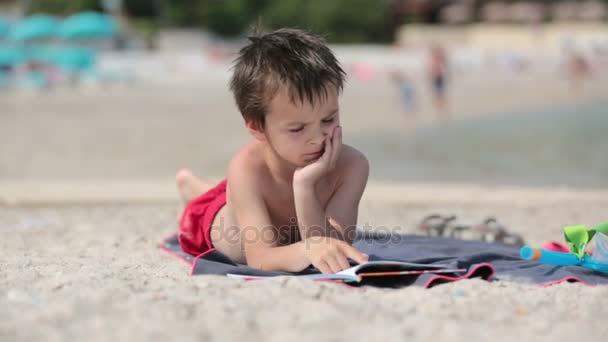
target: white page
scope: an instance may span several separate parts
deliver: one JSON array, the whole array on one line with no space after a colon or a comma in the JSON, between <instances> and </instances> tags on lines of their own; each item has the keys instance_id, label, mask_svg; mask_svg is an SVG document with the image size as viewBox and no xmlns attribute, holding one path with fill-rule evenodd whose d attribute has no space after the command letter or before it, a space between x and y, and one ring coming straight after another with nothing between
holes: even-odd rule
<instances>
[{"instance_id":1,"label":"white page","mask_svg":"<svg viewBox=\"0 0 608 342\"><path fill-rule=\"evenodd\" d=\"M402 266L406 268L414 270L433 269L439 269L448 268L448 265L442 265L424 264L404 262L400 261L382 260L376 260L354 266L334 274L319 274L297 275L295 276L315 280L339 280L360 281L360 278L357 274L360 270L370 266L380 265L385 266ZM227 274L227 276L231 278L250 279L261 279L275 276L252 276L233 274Z\"/></svg>"}]
</instances>

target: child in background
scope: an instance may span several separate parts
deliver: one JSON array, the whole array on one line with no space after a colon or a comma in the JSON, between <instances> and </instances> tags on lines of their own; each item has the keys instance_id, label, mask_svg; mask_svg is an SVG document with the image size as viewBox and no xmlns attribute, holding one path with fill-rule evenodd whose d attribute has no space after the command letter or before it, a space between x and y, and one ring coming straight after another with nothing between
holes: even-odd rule
<instances>
[{"instance_id":1,"label":"child in background","mask_svg":"<svg viewBox=\"0 0 608 342\"><path fill-rule=\"evenodd\" d=\"M406 112L410 113L414 113L417 107L416 98L416 91L415 87L413 83L405 73L399 70L395 69L391 71L390 76L397 86L399 94L400 100Z\"/></svg>"},{"instance_id":2,"label":"child in background","mask_svg":"<svg viewBox=\"0 0 608 342\"><path fill-rule=\"evenodd\" d=\"M433 96L433 101L436 112L440 116L445 120L448 119L448 106L446 96L446 91L448 79L448 73L449 69L447 53L444 48L439 45L435 45L430 48L428 63L428 76Z\"/></svg>"}]
</instances>

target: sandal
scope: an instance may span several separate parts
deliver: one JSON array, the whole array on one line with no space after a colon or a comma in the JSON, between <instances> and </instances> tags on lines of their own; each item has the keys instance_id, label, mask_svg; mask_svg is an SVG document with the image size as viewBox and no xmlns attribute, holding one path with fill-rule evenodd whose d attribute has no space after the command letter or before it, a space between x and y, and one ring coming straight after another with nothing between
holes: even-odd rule
<instances>
[{"instance_id":1,"label":"sandal","mask_svg":"<svg viewBox=\"0 0 608 342\"><path fill-rule=\"evenodd\" d=\"M496 218L492 217L488 217L481 224L473 226L471 229L479 233L481 237L480 241L489 242L495 242L520 247L526 244L525 243L524 239L518 234L510 232L505 228L505 226L499 223Z\"/></svg>"},{"instance_id":2,"label":"sandal","mask_svg":"<svg viewBox=\"0 0 608 342\"><path fill-rule=\"evenodd\" d=\"M439 214L432 214L425 217L418 226L418 228L430 236L443 236L451 222L457 219L455 215L444 216Z\"/></svg>"},{"instance_id":3,"label":"sandal","mask_svg":"<svg viewBox=\"0 0 608 342\"><path fill-rule=\"evenodd\" d=\"M450 238L459 239L465 239L464 235L468 232L473 234L472 239L476 239L485 242L493 242L520 247L525 245L524 239L518 234L510 232L492 216L487 218L480 224L476 225L472 225L455 224L456 215L443 216L438 214L432 214L425 217L417 227L430 236L440 236L449 235Z\"/></svg>"}]
</instances>

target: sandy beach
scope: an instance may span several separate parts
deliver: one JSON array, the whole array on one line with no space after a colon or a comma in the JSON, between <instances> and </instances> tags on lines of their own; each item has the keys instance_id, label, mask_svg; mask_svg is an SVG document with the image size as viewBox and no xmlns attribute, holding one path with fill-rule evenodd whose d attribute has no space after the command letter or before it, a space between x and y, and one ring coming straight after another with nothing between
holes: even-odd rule
<instances>
[{"instance_id":1,"label":"sandy beach","mask_svg":"<svg viewBox=\"0 0 608 342\"><path fill-rule=\"evenodd\" d=\"M289 338L334 341L375 339L442 340L470 341L532 339L546 341L566 341L581 337L589 341L602 341L608 330L601 318L608 314L606 306L607 287L588 287L582 284L566 283L544 288L502 281L490 283L476 279L441 285L431 289L409 288L390 290L367 288L363 291L332 284L285 278L245 282L214 276L189 277L189 267L156 249L158 240L171 231L177 209L171 205L100 205L95 206L23 207L0 207L2 234L0 329L2 340L36 340L61 341L85 338L92 341L119 340L164 340L168 339L218 341L248 339L283 341ZM425 214L438 211L457 214L465 221L475 222L493 214L534 243L560 238L560 227L565 222L596 222L605 218L607 202L517 205L473 203L465 204L402 204L384 205L367 201L363 204L361 216L379 225L400 225L404 232L414 232L413 225Z\"/></svg>"},{"instance_id":2,"label":"sandy beach","mask_svg":"<svg viewBox=\"0 0 608 342\"><path fill-rule=\"evenodd\" d=\"M59 89L44 93L28 92L0 92L0 341L151 340L220 341L250 339L270 341L313 339L318 341L393 340L511 341L516 340L558 341L603 341L608 334L608 326L602 319L608 316L608 287L591 287L576 283L564 283L544 288L504 281L464 280L427 289L412 287L394 290L372 288L354 289L342 286L283 277L270 280L244 282L217 276L190 277L188 267L158 250L158 241L174 231L179 204L171 182L176 169L187 166L210 180L221 179L231 154L248 139L222 76L208 79L83 88L75 90ZM442 163L446 173L429 173L427 180L405 170L402 178L389 177L393 165L426 168L434 150L421 150L392 165L387 159L406 150L407 137L443 135L476 130L462 126L496 118L510 122L537 109L572 108L606 102L606 74L598 74L581 96L570 96L567 85L557 76L544 72L525 75L464 75L450 96L454 121L440 125L426 102L413 123L401 110L392 83L383 77L368 83L351 80L341 103L345 140L367 153L372 165L371 179L361 205L358 224L374 229L389 226L402 233L417 233L415 226L428 213L456 214L463 223L475 223L493 215L532 245L563 239L561 227L571 224L595 224L608 219L608 188L601 176L606 164L587 164L598 158L595 154L582 161L563 173L547 174L553 165L548 158L544 169L529 170L530 180L522 181L514 168L501 173L493 163L484 169L475 164L461 172L475 177L460 177L459 164ZM479 151L494 154L504 150L488 142L475 145ZM389 133L405 140L384 140ZM584 143L580 147L594 152L594 145ZM575 177L588 174L587 183ZM575 144L579 136L569 136Z\"/></svg>"}]
</instances>

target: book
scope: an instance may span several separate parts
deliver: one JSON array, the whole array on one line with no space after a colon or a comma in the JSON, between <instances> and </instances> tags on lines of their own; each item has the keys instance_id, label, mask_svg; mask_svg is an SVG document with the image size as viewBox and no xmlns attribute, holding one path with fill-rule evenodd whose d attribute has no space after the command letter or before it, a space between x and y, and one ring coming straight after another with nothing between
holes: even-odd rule
<instances>
[{"instance_id":1,"label":"book","mask_svg":"<svg viewBox=\"0 0 608 342\"><path fill-rule=\"evenodd\" d=\"M315 280L328 280L348 282L361 282L364 278L371 277L382 277L416 275L431 273L436 274L466 272L466 269L460 268L454 268L447 265L431 264L425 264L386 260L376 260L354 266L339 272L331 274L323 274L319 273L309 274L297 274L292 276L296 277ZM275 276L263 276L234 274L230 273L226 275L231 278L246 279L260 279L269 278Z\"/></svg>"}]
</instances>

